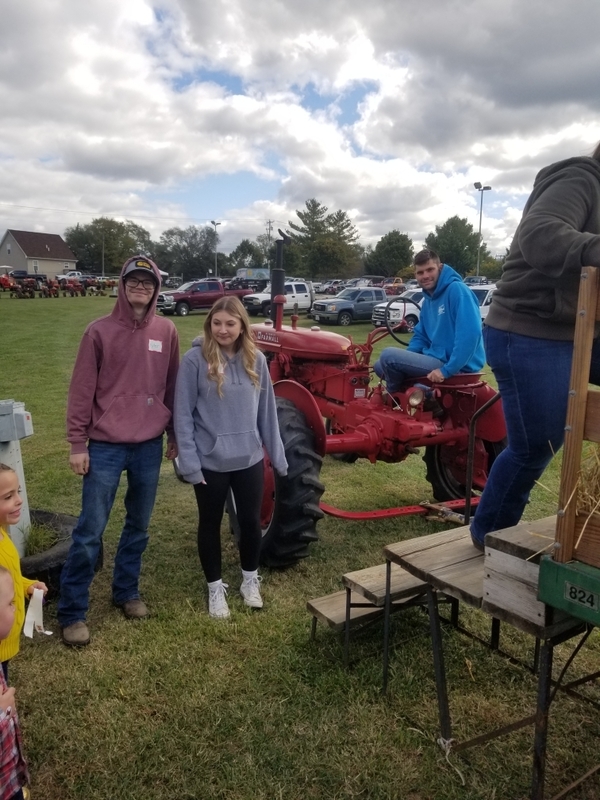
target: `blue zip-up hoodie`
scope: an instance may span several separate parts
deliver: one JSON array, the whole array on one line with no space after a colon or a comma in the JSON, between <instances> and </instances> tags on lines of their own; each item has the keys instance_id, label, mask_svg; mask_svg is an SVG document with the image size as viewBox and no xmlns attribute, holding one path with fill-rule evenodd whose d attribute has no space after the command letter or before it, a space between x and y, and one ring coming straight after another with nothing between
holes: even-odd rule
<instances>
[{"instance_id":1,"label":"blue zip-up hoodie","mask_svg":"<svg viewBox=\"0 0 600 800\"><path fill-rule=\"evenodd\" d=\"M255 387L244 369L241 351L226 360L222 390L223 396L219 397L216 382L208 377L208 366L202 351L202 337L197 337L192 344L192 348L183 356L178 375L175 394L174 424L178 450L178 464L180 472L187 482L195 484L203 481L202 468L220 472L236 471L250 467L263 459L263 444L276 471L281 475L287 474L287 463L278 425L274 394L265 357L257 350L255 367L259 378L259 388Z\"/></svg>"},{"instance_id":2,"label":"blue zip-up hoodie","mask_svg":"<svg viewBox=\"0 0 600 800\"><path fill-rule=\"evenodd\" d=\"M420 319L415 328L408 350L437 358L445 365L440 370L446 379L458 373L471 373L480 371L485 363L480 311L475 295L453 268L444 264L433 293L425 291L420 313Z\"/></svg>"}]
</instances>

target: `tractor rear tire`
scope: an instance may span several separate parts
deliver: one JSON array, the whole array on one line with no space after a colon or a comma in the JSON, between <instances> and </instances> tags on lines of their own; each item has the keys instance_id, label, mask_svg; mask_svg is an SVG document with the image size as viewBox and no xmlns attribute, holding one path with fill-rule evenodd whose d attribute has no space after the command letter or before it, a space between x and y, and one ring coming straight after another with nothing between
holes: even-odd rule
<instances>
[{"instance_id":1,"label":"tractor rear tire","mask_svg":"<svg viewBox=\"0 0 600 800\"><path fill-rule=\"evenodd\" d=\"M423 459L427 468L426 479L431 484L434 498L440 502L466 498L465 474L466 448L457 451L457 447L444 445L433 445L426 447ZM495 459L506 446L506 440L495 442L483 440L476 440L483 444L488 456L488 474ZM460 465L451 457L459 452L463 458Z\"/></svg>"},{"instance_id":2,"label":"tractor rear tire","mask_svg":"<svg viewBox=\"0 0 600 800\"><path fill-rule=\"evenodd\" d=\"M308 546L318 539L316 524L324 516L318 504L325 486L318 480L323 459L314 450L314 436L303 415L292 401L276 397L278 422L288 464L288 474L283 477L277 475L269 463L267 470L270 474L265 474L265 493L261 512L263 532L260 560L262 566L280 568L290 567L309 555ZM227 508L233 533L239 540L239 527L233 498L229 495Z\"/></svg>"}]
</instances>

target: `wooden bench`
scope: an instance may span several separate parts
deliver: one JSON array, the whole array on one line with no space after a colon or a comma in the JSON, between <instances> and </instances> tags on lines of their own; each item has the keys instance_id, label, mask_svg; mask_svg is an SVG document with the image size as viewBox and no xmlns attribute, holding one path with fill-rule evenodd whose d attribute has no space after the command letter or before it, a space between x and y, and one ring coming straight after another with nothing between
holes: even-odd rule
<instances>
[{"instance_id":1,"label":"wooden bench","mask_svg":"<svg viewBox=\"0 0 600 800\"><path fill-rule=\"evenodd\" d=\"M344 665L347 666L349 655L349 635L352 628L365 626L384 616L384 608L386 597L386 565L382 564L344 574L341 580L346 589L307 601L307 610L312 614L311 639L315 638L318 619L336 632L345 631L344 651ZM393 567L391 582L391 613L414 604L424 597L427 585L399 567Z\"/></svg>"}]
</instances>

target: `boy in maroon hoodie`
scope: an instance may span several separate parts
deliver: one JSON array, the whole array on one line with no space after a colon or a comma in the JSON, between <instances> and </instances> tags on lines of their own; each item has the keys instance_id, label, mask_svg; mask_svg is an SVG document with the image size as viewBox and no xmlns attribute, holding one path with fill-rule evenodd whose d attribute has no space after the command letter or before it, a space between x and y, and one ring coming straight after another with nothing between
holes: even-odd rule
<instances>
[{"instance_id":1,"label":"boy in maroon hoodie","mask_svg":"<svg viewBox=\"0 0 600 800\"><path fill-rule=\"evenodd\" d=\"M72 544L62 571L58 615L64 644L83 647L91 639L86 622L90 587L103 535L123 470L127 473L127 490L124 501L126 516L115 559L112 589L113 601L128 618L139 619L148 616L148 609L140 597L138 585L142 556L148 541L148 528L155 499L163 451L163 432L167 431L167 459L177 456L172 419L173 400L179 360L178 335L172 321L156 315L156 303L160 288L160 274L156 265L146 257L136 256L126 261L121 272L118 298L112 313L89 324L81 341L69 389L67 413L67 437L71 447L70 466L75 473L83 476L82 511L72 536Z\"/></svg>"}]
</instances>

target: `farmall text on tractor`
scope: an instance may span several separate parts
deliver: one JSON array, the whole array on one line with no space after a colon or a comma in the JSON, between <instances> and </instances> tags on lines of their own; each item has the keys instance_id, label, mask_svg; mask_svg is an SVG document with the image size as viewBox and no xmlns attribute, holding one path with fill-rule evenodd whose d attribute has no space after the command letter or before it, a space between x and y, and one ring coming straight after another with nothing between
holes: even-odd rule
<instances>
[{"instance_id":1,"label":"farmall text on tractor","mask_svg":"<svg viewBox=\"0 0 600 800\"><path fill-rule=\"evenodd\" d=\"M483 490L492 461L505 445L506 431L501 402L494 402L498 394L477 374L457 375L433 387L436 402L432 402L426 378L417 379L392 396L381 383L371 386L373 371L370 361L375 343L387 335L410 329L402 323L370 331L364 344L356 344L348 337L317 328L300 328L294 315L289 326L283 324L283 291L276 293L277 270L273 270L274 320L252 326L258 347L268 359L276 397L278 420L289 466L287 477L277 476L265 456L265 488L262 507L263 542L261 560L264 566L287 567L308 555L309 544L317 539L316 525L325 512L353 519L386 517L411 513L427 513L427 507L417 506L358 513L343 512L320 502L325 488L319 479L323 458L327 453L349 461L364 457L371 461L400 462L424 449L423 457L435 500L450 501L447 506L465 505L466 486ZM234 533L237 527L234 499L229 499L228 508ZM478 502L468 492L467 505Z\"/></svg>"}]
</instances>

